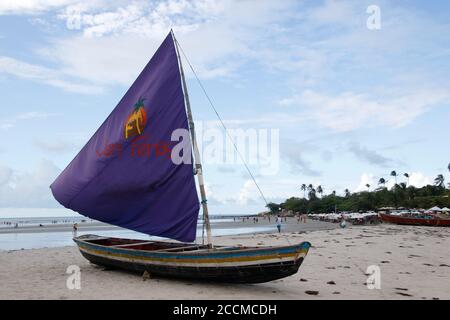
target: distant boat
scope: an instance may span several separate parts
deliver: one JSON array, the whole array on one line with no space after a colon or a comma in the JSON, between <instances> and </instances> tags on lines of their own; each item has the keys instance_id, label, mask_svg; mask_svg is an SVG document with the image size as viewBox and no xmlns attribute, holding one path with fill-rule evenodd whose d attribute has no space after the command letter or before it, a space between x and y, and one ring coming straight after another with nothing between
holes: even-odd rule
<instances>
[{"instance_id":1,"label":"distant boat","mask_svg":"<svg viewBox=\"0 0 450 320\"><path fill-rule=\"evenodd\" d=\"M84 235L73 238L83 256L94 264L140 272L146 272L158 276L235 283L261 283L289 276L296 273L306 256L311 244L307 242L286 246L261 247L217 246L212 244L207 202L202 169L186 84L177 41L171 31L142 72L113 111L93 136L51 186L54 197L64 206L90 218L154 236L167 237L181 242L151 241ZM203 214L203 228L207 233L207 243L195 244L197 221L201 203ZM178 150L179 143L187 142L188 149ZM196 175L201 197L199 202L195 182ZM174 161L174 156L181 155L182 161Z\"/></svg>"},{"instance_id":2,"label":"distant boat","mask_svg":"<svg viewBox=\"0 0 450 320\"><path fill-rule=\"evenodd\" d=\"M413 217L401 216L379 213L380 217L383 222L392 223L394 224L405 225L432 226L450 227L450 219L446 219L435 216L428 215L427 217Z\"/></svg>"}]
</instances>

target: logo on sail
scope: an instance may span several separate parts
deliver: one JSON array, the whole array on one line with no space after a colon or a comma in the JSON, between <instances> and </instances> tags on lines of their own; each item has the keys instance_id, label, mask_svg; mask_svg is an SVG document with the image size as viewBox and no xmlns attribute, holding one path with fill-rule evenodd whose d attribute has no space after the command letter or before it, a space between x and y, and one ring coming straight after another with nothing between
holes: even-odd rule
<instances>
[{"instance_id":1,"label":"logo on sail","mask_svg":"<svg viewBox=\"0 0 450 320\"><path fill-rule=\"evenodd\" d=\"M147 116L144 107L144 99L140 98L134 106L134 110L128 117L125 123L124 127L124 131L125 139L140 135L142 134L146 124L147 120Z\"/></svg>"}]
</instances>

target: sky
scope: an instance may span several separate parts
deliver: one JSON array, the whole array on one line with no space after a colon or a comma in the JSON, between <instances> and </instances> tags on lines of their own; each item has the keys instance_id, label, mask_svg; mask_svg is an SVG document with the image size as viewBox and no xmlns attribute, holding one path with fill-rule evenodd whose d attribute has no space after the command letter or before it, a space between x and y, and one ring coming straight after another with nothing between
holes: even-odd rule
<instances>
[{"instance_id":1,"label":"sky","mask_svg":"<svg viewBox=\"0 0 450 320\"><path fill-rule=\"evenodd\" d=\"M365 190L367 182L374 190L380 177L387 179L390 187L394 182L389 172L410 173L410 184L420 187L433 181L437 174L442 174L450 182L447 166L450 161L450 3L446 1L406 1L324 0L320 1L180 0L145 1L97 0L5 0L0 5L0 216L74 215L53 200L49 186L88 140L116 105L172 27L176 36L230 132L257 133L257 159L247 158L244 144L241 149L267 201L279 202L291 196L303 196L300 184L322 185L324 193ZM264 202L241 161L220 161L207 145L223 133L216 116L184 60L191 103L197 127L202 128L200 139L209 206L211 214L251 214L264 210ZM223 152L228 155L234 151L223 140ZM265 146L269 146L269 157L262 155Z\"/></svg>"}]
</instances>

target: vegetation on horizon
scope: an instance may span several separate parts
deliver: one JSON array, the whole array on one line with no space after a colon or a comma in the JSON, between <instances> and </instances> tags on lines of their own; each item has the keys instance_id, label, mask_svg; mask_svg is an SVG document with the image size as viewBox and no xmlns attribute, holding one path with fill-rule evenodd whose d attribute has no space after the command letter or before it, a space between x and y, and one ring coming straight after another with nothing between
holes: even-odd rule
<instances>
[{"instance_id":1,"label":"vegetation on horizon","mask_svg":"<svg viewBox=\"0 0 450 320\"><path fill-rule=\"evenodd\" d=\"M443 174L438 174L434 181L434 185L429 185L419 188L409 185L409 173L402 174L406 178L406 182L397 183L397 177L399 177L395 170L389 174L396 180L394 185L390 190L386 186L387 180L383 178L379 178L378 185L379 187L370 192L370 185L366 183L367 191L352 193L346 188L343 196L338 196L334 190L330 194L324 195L322 185L315 187L311 184L302 184L299 191L303 191L303 197L292 197L279 204L270 202L267 206L271 213L276 214L281 210L290 210L301 213L318 213L340 211L354 211L352 212L375 210L382 207L389 207L422 208L427 209L435 206L446 207L450 207L450 182L447 190L445 187Z\"/></svg>"}]
</instances>

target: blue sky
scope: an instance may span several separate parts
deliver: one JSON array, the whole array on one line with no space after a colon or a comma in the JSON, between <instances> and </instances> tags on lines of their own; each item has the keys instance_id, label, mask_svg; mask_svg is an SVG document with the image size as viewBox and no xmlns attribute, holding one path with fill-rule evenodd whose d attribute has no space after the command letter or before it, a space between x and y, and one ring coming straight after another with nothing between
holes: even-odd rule
<instances>
[{"instance_id":1,"label":"blue sky","mask_svg":"<svg viewBox=\"0 0 450 320\"><path fill-rule=\"evenodd\" d=\"M388 178L391 170L412 175L410 182L418 186L429 183L441 172L450 183L447 165L450 160L449 137L450 99L450 4L446 1L218 1L196 0L134 1L19 0L0 3L0 216L67 214L52 197L48 186L75 155L115 106L172 27L229 129L279 130L279 170L274 174L262 174L258 164L250 165L266 197L272 202L303 194L298 187L303 183L323 186L325 193L362 190L367 182L375 187L379 177ZM205 175L212 214L251 213L263 210L264 203L241 164L217 164L205 162ZM207 126L217 126L217 120L191 73L185 66L195 119ZM366 11L371 4L380 7L381 29L369 31L366 22L370 15Z\"/></svg>"}]
</instances>

